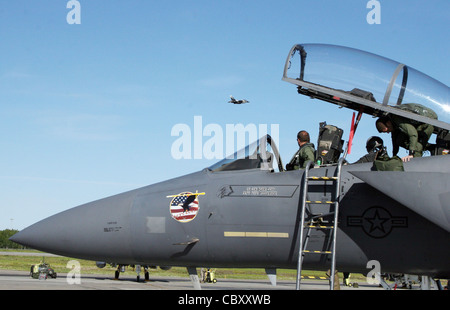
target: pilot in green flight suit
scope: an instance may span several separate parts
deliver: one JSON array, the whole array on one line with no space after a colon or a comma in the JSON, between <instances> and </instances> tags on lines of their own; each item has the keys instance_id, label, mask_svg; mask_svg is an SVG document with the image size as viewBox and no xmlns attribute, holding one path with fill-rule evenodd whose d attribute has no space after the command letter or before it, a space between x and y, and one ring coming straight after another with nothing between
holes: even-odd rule
<instances>
[{"instance_id":1,"label":"pilot in green flight suit","mask_svg":"<svg viewBox=\"0 0 450 310\"><path fill-rule=\"evenodd\" d=\"M401 146L409 151L408 156L402 158L403 161L407 161L413 157L421 157L429 139L434 130L433 126L426 124L422 124L415 126L409 122L404 118L394 115L392 115L388 118L381 118L377 120L376 125L379 132L392 133L393 155L397 154Z\"/></svg>"},{"instance_id":2,"label":"pilot in green flight suit","mask_svg":"<svg viewBox=\"0 0 450 310\"><path fill-rule=\"evenodd\" d=\"M430 137L434 130L433 126L429 124L420 122L393 114L381 117L376 122L376 126L379 132L392 133L393 155L397 154L401 146L409 151L409 155L402 158L404 162L409 160L414 157L421 157L427 146ZM406 103L394 107L401 110L410 112L433 119L438 119L436 112L429 108L420 104L414 103Z\"/></svg>"},{"instance_id":3,"label":"pilot in green flight suit","mask_svg":"<svg viewBox=\"0 0 450 310\"><path fill-rule=\"evenodd\" d=\"M290 162L287 166L287 170L291 170L304 169L306 166L306 164L309 160L314 161L316 156L314 155L315 151L314 144L310 143L310 137L307 131L301 130L297 135L297 141L300 148L296 153Z\"/></svg>"}]
</instances>

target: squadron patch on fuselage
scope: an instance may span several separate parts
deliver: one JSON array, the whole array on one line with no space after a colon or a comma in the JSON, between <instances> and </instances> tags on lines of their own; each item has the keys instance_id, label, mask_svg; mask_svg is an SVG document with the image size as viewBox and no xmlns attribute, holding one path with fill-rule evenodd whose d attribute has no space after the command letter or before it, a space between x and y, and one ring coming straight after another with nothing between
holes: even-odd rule
<instances>
[{"instance_id":1,"label":"squadron patch on fuselage","mask_svg":"<svg viewBox=\"0 0 450 310\"><path fill-rule=\"evenodd\" d=\"M177 195L170 195L165 197L169 198L173 198L170 204L170 213L173 219L180 222L185 223L190 221L194 219L197 215L199 211L199 205L198 196L205 195L205 192L199 194L197 190L195 193L189 192L183 192Z\"/></svg>"}]
</instances>

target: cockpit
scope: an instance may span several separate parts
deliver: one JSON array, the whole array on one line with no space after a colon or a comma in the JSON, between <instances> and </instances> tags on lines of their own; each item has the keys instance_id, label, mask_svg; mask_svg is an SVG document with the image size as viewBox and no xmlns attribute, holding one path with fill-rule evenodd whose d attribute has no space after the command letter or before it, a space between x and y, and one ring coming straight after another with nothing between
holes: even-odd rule
<instances>
[{"instance_id":1,"label":"cockpit","mask_svg":"<svg viewBox=\"0 0 450 310\"><path fill-rule=\"evenodd\" d=\"M367 52L347 47L323 44L299 44L292 47L287 57L282 80L297 85L297 93L328 102L363 113L378 117L394 114L416 122L430 124L438 136L433 155L447 154L450 147L450 92L448 86L413 68L387 58ZM251 169L259 169L271 171L284 171L280 156L277 148L270 136L267 135L230 156L209 167L210 171L231 171ZM412 104L430 109L432 113L422 113L428 109L420 111L404 108ZM339 136L335 149L338 157L342 152L342 141ZM324 152L319 149L316 153L316 159Z\"/></svg>"},{"instance_id":2,"label":"cockpit","mask_svg":"<svg viewBox=\"0 0 450 310\"><path fill-rule=\"evenodd\" d=\"M209 167L208 169L215 172L222 171L231 171L251 169L258 169L272 171L284 171L280 156L276 145L270 135L266 135L240 150Z\"/></svg>"}]
</instances>

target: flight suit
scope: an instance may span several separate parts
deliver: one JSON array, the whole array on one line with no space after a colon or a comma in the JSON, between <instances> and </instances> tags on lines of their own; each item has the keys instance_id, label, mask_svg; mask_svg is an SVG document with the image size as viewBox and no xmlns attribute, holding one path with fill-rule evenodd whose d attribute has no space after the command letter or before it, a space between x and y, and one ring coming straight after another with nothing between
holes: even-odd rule
<instances>
[{"instance_id":1,"label":"flight suit","mask_svg":"<svg viewBox=\"0 0 450 310\"><path fill-rule=\"evenodd\" d=\"M430 137L433 132L434 128L432 125L426 124L415 124L410 122L406 119L398 116L392 115L390 118L394 126L394 130L392 133L393 155L397 154L400 146L408 150L410 154L416 157L421 157Z\"/></svg>"},{"instance_id":2,"label":"flight suit","mask_svg":"<svg viewBox=\"0 0 450 310\"><path fill-rule=\"evenodd\" d=\"M315 154L314 156L315 151L314 144L310 143L304 143L306 144L302 145L296 155L296 158L294 164L294 170L302 169L306 168L306 164L309 160L314 161L315 159Z\"/></svg>"}]
</instances>

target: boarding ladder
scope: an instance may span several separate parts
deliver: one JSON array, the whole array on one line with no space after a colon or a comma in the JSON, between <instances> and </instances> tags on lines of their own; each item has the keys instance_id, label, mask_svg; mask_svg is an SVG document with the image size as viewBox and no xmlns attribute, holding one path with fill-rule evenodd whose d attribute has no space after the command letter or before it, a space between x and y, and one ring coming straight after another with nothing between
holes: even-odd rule
<instances>
[{"instance_id":1,"label":"boarding ladder","mask_svg":"<svg viewBox=\"0 0 450 310\"><path fill-rule=\"evenodd\" d=\"M311 167L314 167L314 163L310 160L307 164L302 181L301 211L300 224L299 252L297 270L296 289L300 290L302 266L305 255L331 255L330 278L330 290L334 290L336 266L336 234L337 230L340 190L340 177L343 159L340 159L335 170L335 176L311 176L310 173L316 169L310 170ZM312 230L329 230L328 238L328 242L325 249L321 249L320 251L307 249ZM325 185L324 188L332 188L326 193L330 200L313 201L309 200L308 193L312 193L309 186L313 184L321 184L315 182L321 182ZM328 213L320 213L314 212L318 205L329 205ZM327 183L331 182L331 186Z\"/></svg>"}]
</instances>

